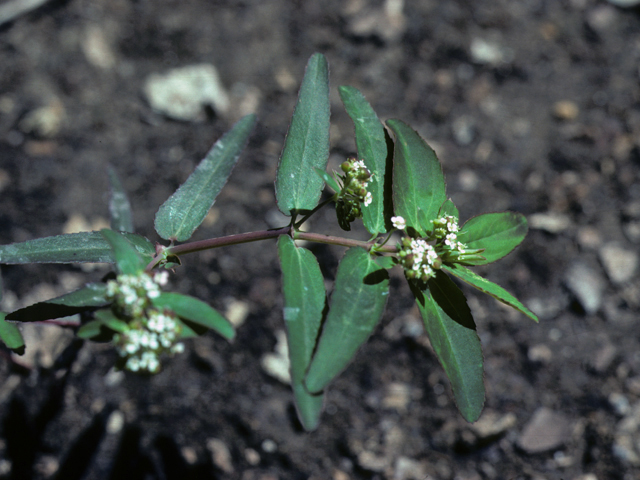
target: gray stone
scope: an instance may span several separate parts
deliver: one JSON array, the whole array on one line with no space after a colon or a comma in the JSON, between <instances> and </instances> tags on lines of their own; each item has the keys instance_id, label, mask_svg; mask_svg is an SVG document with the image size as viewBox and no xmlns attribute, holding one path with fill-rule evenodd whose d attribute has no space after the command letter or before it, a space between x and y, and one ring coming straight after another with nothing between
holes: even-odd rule
<instances>
[{"instance_id":1,"label":"gray stone","mask_svg":"<svg viewBox=\"0 0 640 480\"><path fill-rule=\"evenodd\" d=\"M614 441L612 449L613 454L625 463L636 466L640 465L640 455L638 449L640 445L640 436L639 432L640 420L640 401L634 404L616 426L616 430L614 434Z\"/></svg>"},{"instance_id":2,"label":"gray stone","mask_svg":"<svg viewBox=\"0 0 640 480\"><path fill-rule=\"evenodd\" d=\"M534 414L523 430L517 441L518 446L527 453L533 454L548 451L562 446L570 438L571 432L571 422L565 415L545 407L540 407Z\"/></svg>"},{"instance_id":3,"label":"gray stone","mask_svg":"<svg viewBox=\"0 0 640 480\"><path fill-rule=\"evenodd\" d=\"M625 249L616 243L612 242L604 245L599 251L600 258L608 276L613 283L620 284L625 283L633 278L638 264L638 254L634 251Z\"/></svg>"},{"instance_id":4,"label":"gray stone","mask_svg":"<svg viewBox=\"0 0 640 480\"><path fill-rule=\"evenodd\" d=\"M623 224L623 231L628 240L634 243L640 243L640 221L632 221L627 223Z\"/></svg>"},{"instance_id":5,"label":"gray stone","mask_svg":"<svg viewBox=\"0 0 640 480\"><path fill-rule=\"evenodd\" d=\"M234 473L234 468L232 464L232 457L229 448L223 441L216 438L211 438L207 440L206 447L210 452L213 463L219 468L226 473Z\"/></svg>"},{"instance_id":6,"label":"gray stone","mask_svg":"<svg viewBox=\"0 0 640 480\"><path fill-rule=\"evenodd\" d=\"M455 140L458 145L463 146L469 145L473 140L475 136L475 123L473 119L468 116L464 115L456 119L455 119L452 125L452 132Z\"/></svg>"},{"instance_id":7,"label":"gray stone","mask_svg":"<svg viewBox=\"0 0 640 480\"><path fill-rule=\"evenodd\" d=\"M628 398L622 394L617 392L614 392L609 395L608 400L609 403L613 408L616 413L623 416L628 414L631 410L630 404Z\"/></svg>"},{"instance_id":8,"label":"gray stone","mask_svg":"<svg viewBox=\"0 0 640 480\"><path fill-rule=\"evenodd\" d=\"M570 291L573 293L581 305L588 314L592 314L598 311L602 304L602 295L606 284L603 278L597 271L582 263L574 263L567 271L565 275L565 282Z\"/></svg>"}]
</instances>

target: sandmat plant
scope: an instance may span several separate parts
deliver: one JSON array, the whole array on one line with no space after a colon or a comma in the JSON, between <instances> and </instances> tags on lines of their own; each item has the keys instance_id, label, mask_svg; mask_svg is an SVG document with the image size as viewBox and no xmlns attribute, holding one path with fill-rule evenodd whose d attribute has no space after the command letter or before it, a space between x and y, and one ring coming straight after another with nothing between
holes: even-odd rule
<instances>
[{"instance_id":1,"label":"sandmat plant","mask_svg":"<svg viewBox=\"0 0 640 480\"><path fill-rule=\"evenodd\" d=\"M115 173L110 170L111 196L111 229L50 237L0 246L0 264L104 262L115 264L114 272L71 293L9 313L0 313L0 339L17 354L26 349L16 322L46 322L75 315L76 321L65 322L82 339L112 343L118 354L117 368L151 375L161 370L161 359L184 351L183 341L211 330L231 341L235 334L232 324L204 301L176 292L162 291L170 271L179 267L181 255L241 243L276 239L282 273L284 316L289 346L291 382L300 421L307 431L317 428L327 387L347 365L381 320L389 292L389 269L401 267L419 308L431 345L449 379L459 412L470 423L480 417L485 397L481 346L475 323L464 295L451 277L479 289L537 321L537 317L506 290L474 273L469 267L491 263L510 253L525 238L528 223L522 214L509 212L482 214L460 224L458 209L446 195L442 168L433 150L412 128L399 119L386 120L386 129L362 94L353 87L343 86L338 89L343 103L354 124L358 157L346 159L338 172L327 173L330 117L328 66L323 54L315 54L310 58L278 166L275 188L278 209L291 220L281 228L187 242L205 217L228 178L257 120L253 114L240 119L213 147L182 186L160 207L155 216L155 232L169 244L154 243L133 231L130 203ZM305 232L300 228L319 209L334 202L338 224L345 232L360 217L371 238L362 240ZM312 251L297 244L296 239L348 247L339 264L332 293L328 299L319 263ZM325 201L319 202L326 185L333 191ZM395 234L401 239L392 245L391 235Z\"/></svg>"}]
</instances>

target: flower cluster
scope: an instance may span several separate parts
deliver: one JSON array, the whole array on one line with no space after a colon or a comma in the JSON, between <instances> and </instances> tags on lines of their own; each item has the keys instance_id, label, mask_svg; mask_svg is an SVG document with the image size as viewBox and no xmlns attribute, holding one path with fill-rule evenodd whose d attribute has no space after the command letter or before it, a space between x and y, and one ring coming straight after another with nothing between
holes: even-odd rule
<instances>
[{"instance_id":1,"label":"flower cluster","mask_svg":"<svg viewBox=\"0 0 640 480\"><path fill-rule=\"evenodd\" d=\"M465 245L457 240L457 236L459 229L457 219L452 216L444 216L432 221L434 227L434 235L437 241L437 245L441 247L449 257L456 259L462 256L466 253L466 245Z\"/></svg>"},{"instance_id":2,"label":"flower cluster","mask_svg":"<svg viewBox=\"0 0 640 480\"><path fill-rule=\"evenodd\" d=\"M181 325L176 320L174 313L168 310L162 311L152 306L152 300L160 295L160 286L166 284L167 272L158 273L152 277L145 273L141 273L137 275L120 275L114 280L110 280L107 284L107 297L114 301L117 315L128 322L128 328L123 332L114 335L113 341L119 354L125 361L124 368L134 372L139 371L151 373L157 373L160 368L159 356L165 352L172 355L184 351L184 346L177 342L181 332Z\"/></svg>"},{"instance_id":3,"label":"flower cluster","mask_svg":"<svg viewBox=\"0 0 640 480\"><path fill-rule=\"evenodd\" d=\"M367 192L367 187L372 175L372 174L365 165L363 160L357 160L354 158L350 158L341 164L341 170L345 173L339 177L342 181L342 189L339 193L336 206L339 223L344 230L350 230L350 223L362 216L361 203L366 207L370 205L373 199L371 192Z\"/></svg>"},{"instance_id":4,"label":"flower cluster","mask_svg":"<svg viewBox=\"0 0 640 480\"><path fill-rule=\"evenodd\" d=\"M166 284L168 273L165 271L156 273L153 278L149 274L142 273L135 275L124 274L117 276L117 280L111 280L107 282L107 298L114 301L124 317L137 317L141 316L149 305L151 299L156 298L161 294L160 286Z\"/></svg>"},{"instance_id":5,"label":"flower cluster","mask_svg":"<svg viewBox=\"0 0 640 480\"><path fill-rule=\"evenodd\" d=\"M453 216L443 216L432 221L434 229L426 238L420 238L404 237L398 245L399 262L403 267L408 278L426 281L434 276L443 263L463 263L467 260L479 258L482 250L468 250L465 244L458 241L459 228L457 219ZM395 216L390 219L394 227L399 230L406 230L406 220L400 216Z\"/></svg>"},{"instance_id":6,"label":"flower cluster","mask_svg":"<svg viewBox=\"0 0 640 480\"><path fill-rule=\"evenodd\" d=\"M440 268L441 261L434 247L425 240L420 238L416 239L408 237L404 237L399 245L399 260L405 271L407 278L426 281L435 276L436 270Z\"/></svg>"}]
</instances>

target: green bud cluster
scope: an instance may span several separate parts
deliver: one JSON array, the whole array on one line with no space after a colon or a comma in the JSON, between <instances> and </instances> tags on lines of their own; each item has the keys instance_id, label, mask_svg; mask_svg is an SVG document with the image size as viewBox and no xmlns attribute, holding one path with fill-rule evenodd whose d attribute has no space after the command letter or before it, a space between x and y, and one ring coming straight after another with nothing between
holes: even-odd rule
<instances>
[{"instance_id":1,"label":"green bud cluster","mask_svg":"<svg viewBox=\"0 0 640 480\"><path fill-rule=\"evenodd\" d=\"M167 272L158 273L152 277L142 272L137 275L120 275L114 280L107 281L107 298L113 301L113 310L117 317L127 323L127 328L113 336L113 342L119 354L124 360L124 368L131 371L138 372L157 373L160 369L160 355L167 353L171 355L184 351L184 345L178 342L182 329L181 325L172 311L168 310L160 310L153 306L152 299L156 298L161 295L160 286L165 284Z\"/></svg>"},{"instance_id":2,"label":"green bud cluster","mask_svg":"<svg viewBox=\"0 0 640 480\"><path fill-rule=\"evenodd\" d=\"M367 191L367 187L372 175L372 174L365 165L363 160L358 160L354 158L350 158L341 164L341 169L345 174L339 176L342 184L341 190L336 201L336 209L339 225L345 230L349 231L351 222L362 216L362 204L366 207L370 205L372 201L372 197L371 193Z\"/></svg>"}]
</instances>

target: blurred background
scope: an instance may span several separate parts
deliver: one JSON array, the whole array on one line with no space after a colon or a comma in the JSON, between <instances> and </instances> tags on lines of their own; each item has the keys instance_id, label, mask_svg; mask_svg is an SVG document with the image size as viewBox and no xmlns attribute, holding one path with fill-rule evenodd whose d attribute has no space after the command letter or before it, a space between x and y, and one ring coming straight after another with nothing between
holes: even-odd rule
<instances>
[{"instance_id":1,"label":"blurred background","mask_svg":"<svg viewBox=\"0 0 640 480\"><path fill-rule=\"evenodd\" d=\"M399 271L392 272L392 293L382 323L345 373L331 387L319 430L305 434L297 421L290 391L270 365L279 365L283 326L275 242L239 246L187 256L172 280L172 287L207 300L240 326L234 345L210 334L188 343L186 354L167 360L162 374L145 378L111 370L116 353L105 345L75 343L69 333L52 326L26 326L27 355L15 358L3 351L0 366L0 478L15 479L395 479L497 479L630 480L640 477L640 280L637 267L640 238L640 11L634 0L490 1L438 0L254 1L1 0L0 4L0 244L108 226L108 166L114 167L131 197L137 231L155 242L154 211L186 178L215 141L245 113L258 113L258 125L230 180L194 239L285 225L275 206L273 187L277 162L307 60L315 51L327 55L331 69L332 128L330 169L355 153L352 124L342 108L336 87L345 84L361 89L382 120L400 118L413 126L437 151L462 221L482 212L512 210L527 215L531 229L524 243L505 260L475 270L506 288L540 316L540 325L465 287L484 348L487 396L485 412L477 424L467 424L455 409L447 380L423 333L420 317ZM31 265L2 267L4 312L64 293L104 276L108 267ZM344 249L310 245L322 262L329 288ZM313 217L311 231L340 234L332 208ZM365 230L355 228L351 235L366 240Z\"/></svg>"}]
</instances>

